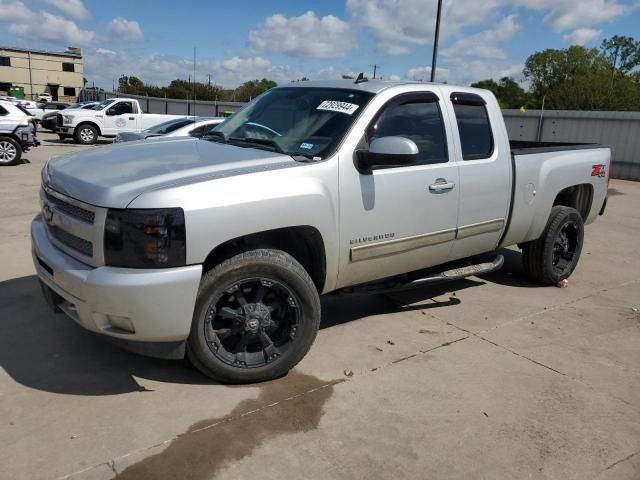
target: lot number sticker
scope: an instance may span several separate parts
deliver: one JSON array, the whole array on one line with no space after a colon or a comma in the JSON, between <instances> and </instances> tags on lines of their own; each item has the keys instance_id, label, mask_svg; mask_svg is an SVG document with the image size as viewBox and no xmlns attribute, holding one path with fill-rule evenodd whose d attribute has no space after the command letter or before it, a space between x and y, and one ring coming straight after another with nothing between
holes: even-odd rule
<instances>
[{"instance_id":1,"label":"lot number sticker","mask_svg":"<svg viewBox=\"0 0 640 480\"><path fill-rule=\"evenodd\" d=\"M354 104L346 102L337 101L329 100L324 100L317 108L317 110L322 110L343 113L348 115L352 115L359 107L359 105Z\"/></svg>"}]
</instances>

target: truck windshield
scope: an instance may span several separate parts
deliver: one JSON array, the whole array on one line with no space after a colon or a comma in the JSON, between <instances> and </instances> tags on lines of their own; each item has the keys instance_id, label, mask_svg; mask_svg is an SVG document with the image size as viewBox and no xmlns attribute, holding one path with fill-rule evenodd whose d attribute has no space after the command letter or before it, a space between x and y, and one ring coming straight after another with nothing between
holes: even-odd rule
<instances>
[{"instance_id":1,"label":"truck windshield","mask_svg":"<svg viewBox=\"0 0 640 480\"><path fill-rule=\"evenodd\" d=\"M115 101L116 100L111 99L110 100L106 100L96 105L91 109L98 111L99 111L103 109Z\"/></svg>"},{"instance_id":2,"label":"truck windshield","mask_svg":"<svg viewBox=\"0 0 640 480\"><path fill-rule=\"evenodd\" d=\"M211 131L209 139L244 146L272 150L296 157L301 156L315 160L321 160L331 155L337 147L353 123L373 96L370 92L346 89L309 87L284 87L267 91L234 115Z\"/></svg>"}]
</instances>

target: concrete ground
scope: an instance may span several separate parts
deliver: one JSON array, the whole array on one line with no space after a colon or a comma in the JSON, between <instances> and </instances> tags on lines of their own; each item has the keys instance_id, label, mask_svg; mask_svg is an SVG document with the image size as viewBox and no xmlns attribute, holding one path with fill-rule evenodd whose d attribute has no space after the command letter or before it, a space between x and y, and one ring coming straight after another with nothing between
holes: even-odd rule
<instances>
[{"instance_id":1,"label":"concrete ground","mask_svg":"<svg viewBox=\"0 0 640 480\"><path fill-rule=\"evenodd\" d=\"M505 251L507 262L502 272L393 297L324 298L323 327L309 355L285 378L260 385L241 387L218 386L179 362L153 360L129 354L78 327L64 316L50 313L40 295L30 256L29 223L36 211L40 169L47 157L82 147L59 143L54 136L42 134L43 146L25 155L29 163L0 170L0 479L211 479L343 478L348 479L426 478L433 479L640 479L640 257L637 246L640 229L640 184L613 180L607 214L587 229L582 260L567 289L537 287L522 277L519 252Z\"/></svg>"}]
</instances>

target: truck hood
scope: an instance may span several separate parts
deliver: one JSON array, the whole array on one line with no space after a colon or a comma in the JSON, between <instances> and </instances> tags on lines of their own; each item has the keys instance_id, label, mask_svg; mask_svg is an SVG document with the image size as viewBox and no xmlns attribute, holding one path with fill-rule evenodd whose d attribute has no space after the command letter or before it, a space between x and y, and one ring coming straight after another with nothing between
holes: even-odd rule
<instances>
[{"instance_id":1,"label":"truck hood","mask_svg":"<svg viewBox=\"0 0 640 480\"><path fill-rule=\"evenodd\" d=\"M132 142L100 147L51 158L43 171L43 181L52 189L79 200L99 207L124 208L142 193L167 187L225 177L301 165L289 156L253 148L245 148L192 138L168 138L150 142Z\"/></svg>"}]
</instances>

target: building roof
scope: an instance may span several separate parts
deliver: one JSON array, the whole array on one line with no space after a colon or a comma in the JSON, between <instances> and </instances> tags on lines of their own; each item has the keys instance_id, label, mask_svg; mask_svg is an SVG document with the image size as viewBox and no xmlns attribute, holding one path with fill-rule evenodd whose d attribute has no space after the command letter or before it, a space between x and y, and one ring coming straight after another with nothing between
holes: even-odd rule
<instances>
[{"instance_id":1,"label":"building roof","mask_svg":"<svg viewBox=\"0 0 640 480\"><path fill-rule=\"evenodd\" d=\"M31 49L4 46L0 45L0 50L5 50L10 51L27 53L48 55L55 56L69 57L78 58L82 58L82 53L59 52Z\"/></svg>"}]
</instances>

